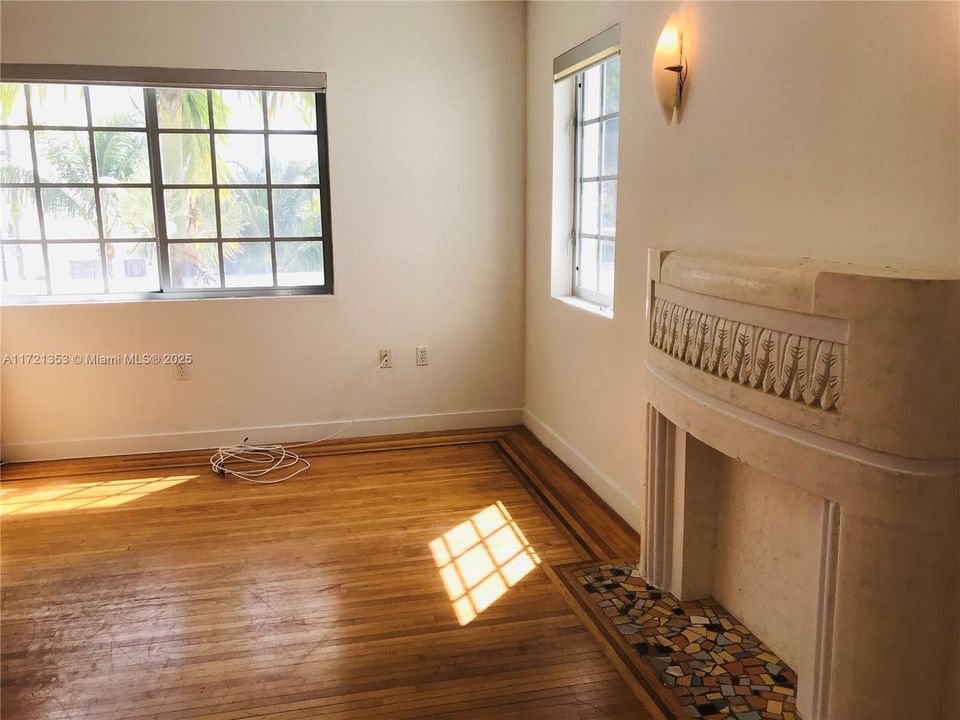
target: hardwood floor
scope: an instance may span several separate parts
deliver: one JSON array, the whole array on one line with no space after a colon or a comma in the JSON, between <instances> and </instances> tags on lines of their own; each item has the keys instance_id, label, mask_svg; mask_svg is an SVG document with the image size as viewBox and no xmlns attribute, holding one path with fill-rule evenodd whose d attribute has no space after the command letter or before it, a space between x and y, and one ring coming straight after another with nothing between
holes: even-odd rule
<instances>
[{"instance_id":1,"label":"hardwood floor","mask_svg":"<svg viewBox=\"0 0 960 720\"><path fill-rule=\"evenodd\" d=\"M311 470L283 484L262 486L226 480L212 473L199 453L35 464L5 468L2 489L2 713L4 718L316 718L656 718L608 658L550 578L549 564L637 554L637 537L525 430L443 434L333 443L311 454Z\"/></svg>"}]
</instances>

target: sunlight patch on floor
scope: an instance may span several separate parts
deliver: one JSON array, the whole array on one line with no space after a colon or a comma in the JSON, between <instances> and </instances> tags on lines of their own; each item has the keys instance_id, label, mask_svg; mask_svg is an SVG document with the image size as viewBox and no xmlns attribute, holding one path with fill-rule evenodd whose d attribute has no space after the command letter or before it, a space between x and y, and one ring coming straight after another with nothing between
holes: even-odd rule
<instances>
[{"instance_id":1,"label":"sunlight patch on floor","mask_svg":"<svg viewBox=\"0 0 960 720\"><path fill-rule=\"evenodd\" d=\"M0 516L15 514L19 517L23 515L66 511L80 509L100 509L118 506L198 477L197 475L170 476L83 483L74 483L30 490L14 487L4 488L0 497Z\"/></svg>"},{"instance_id":2,"label":"sunlight patch on floor","mask_svg":"<svg viewBox=\"0 0 960 720\"><path fill-rule=\"evenodd\" d=\"M499 500L429 543L430 548L460 625L465 626L491 605L539 564L540 560L503 504Z\"/></svg>"}]
</instances>

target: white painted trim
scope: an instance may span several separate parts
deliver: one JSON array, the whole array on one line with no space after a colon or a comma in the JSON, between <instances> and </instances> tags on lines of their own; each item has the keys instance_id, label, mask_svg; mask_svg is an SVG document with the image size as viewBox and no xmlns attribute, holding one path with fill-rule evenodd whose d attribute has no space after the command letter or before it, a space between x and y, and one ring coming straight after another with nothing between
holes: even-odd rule
<instances>
[{"instance_id":1,"label":"white painted trim","mask_svg":"<svg viewBox=\"0 0 960 720\"><path fill-rule=\"evenodd\" d=\"M613 309L612 305L604 306L575 295L562 295L553 297L558 300L572 307L609 319L613 319Z\"/></svg>"},{"instance_id":2,"label":"white painted trim","mask_svg":"<svg viewBox=\"0 0 960 720\"><path fill-rule=\"evenodd\" d=\"M630 497L614 480L606 475L570 444L529 410L525 408L522 413L522 422L536 437L594 490L606 503L635 529L641 527L642 509L641 505Z\"/></svg>"},{"instance_id":3,"label":"white painted trim","mask_svg":"<svg viewBox=\"0 0 960 720\"><path fill-rule=\"evenodd\" d=\"M69 439L35 443L7 444L1 449L4 462L17 462L205 449L238 443L246 437L258 443L303 442L329 435L351 421L338 420L319 423L211 430L180 433ZM337 437L341 438L490 427L503 427L521 424L522 408L485 410L357 419Z\"/></svg>"}]
</instances>

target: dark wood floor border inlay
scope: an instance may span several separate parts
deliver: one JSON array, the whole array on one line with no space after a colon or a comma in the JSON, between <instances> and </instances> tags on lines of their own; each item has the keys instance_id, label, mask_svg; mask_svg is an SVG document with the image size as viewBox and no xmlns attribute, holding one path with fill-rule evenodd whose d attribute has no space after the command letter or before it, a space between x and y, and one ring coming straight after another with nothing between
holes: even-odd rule
<instances>
[{"instance_id":1,"label":"dark wood floor border inlay","mask_svg":"<svg viewBox=\"0 0 960 720\"><path fill-rule=\"evenodd\" d=\"M577 606L581 619L595 635L600 643L610 650L615 655L618 666L630 673L642 689L644 695L654 702L656 708L668 718L675 720L691 720L659 680L654 671L636 660L635 652L623 638L597 617L595 608L576 585L573 576L574 571L586 567L595 566L597 562L586 562L551 566L556 582L565 589L568 600ZM613 565L621 561L616 559L605 560ZM641 700L645 699L638 693Z\"/></svg>"},{"instance_id":2,"label":"dark wood floor border inlay","mask_svg":"<svg viewBox=\"0 0 960 720\"><path fill-rule=\"evenodd\" d=\"M585 560L599 560L592 546L585 541L575 526L568 522L565 516L559 512L548 496L543 492L539 484L532 481L530 475L514 461L513 457L504 449L502 442L490 443L500 459L514 474L516 478L570 542L580 549Z\"/></svg>"}]
</instances>

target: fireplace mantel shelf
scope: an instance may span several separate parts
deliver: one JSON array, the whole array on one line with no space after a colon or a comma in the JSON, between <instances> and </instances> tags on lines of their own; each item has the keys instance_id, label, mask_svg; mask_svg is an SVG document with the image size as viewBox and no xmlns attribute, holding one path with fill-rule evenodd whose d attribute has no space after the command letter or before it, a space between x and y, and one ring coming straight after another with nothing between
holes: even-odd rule
<instances>
[{"instance_id":1,"label":"fireplace mantel shelf","mask_svg":"<svg viewBox=\"0 0 960 720\"><path fill-rule=\"evenodd\" d=\"M929 720L946 719L940 701L943 685L957 680L958 617L960 486L960 275L921 269L862 266L807 259L778 259L650 250L644 373L648 407L644 576L683 598L709 593L712 580L698 559L712 541L703 534L712 524L697 496L709 495L712 480L687 467L687 436L822 500L818 585L795 601L817 609L816 632L798 661L800 710L807 720L898 718L904 707ZM922 654L888 652L891 647L923 647ZM906 586L910 594L892 595L889 588Z\"/></svg>"},{"instance_id":2,"label":"fireplace mantel shelf","mask_svg":"<svg viewBox=\"0 0 960 720\"><path fill-rule=\"evenodd\" d=\"M676 251L662 253L653 251L663 255L660 267L661 282L697 293L755 305L803 313L813 312L818 278L824 274L831 274L913 282L960 280L960 275L928 268L896 266L873 266L806 258L785 258Z\"/></svg>"},{"instance_id":3,"label":"fireplace mantel shelf","mask_svg":"<svg viewBox=\"0 0 960 720\"><path fill-rule=\"evenodd\" d=\"M650 293L647 306L649 341L646 362L698 390L771 419L871 450L912 459L956 460L960 441L960 366L955 339L960 335L960 276L929 271L866 267L802 259L791 261L650 250L649 265Z\"/></svg>"}]
</instances>

